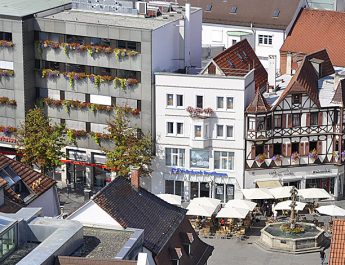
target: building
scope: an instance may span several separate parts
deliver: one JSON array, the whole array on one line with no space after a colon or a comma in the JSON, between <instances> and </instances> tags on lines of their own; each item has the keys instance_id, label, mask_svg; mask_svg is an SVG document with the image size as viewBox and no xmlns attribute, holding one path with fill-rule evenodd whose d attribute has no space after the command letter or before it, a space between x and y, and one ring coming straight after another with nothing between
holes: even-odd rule
<instances>
[{"instance_id":1,"label":"building","mask_svg":"<svg viewBox=\"0 0 345 265\"><path fill-rule=\"evenodd\" d=\"M55 175L56 179L69 183L74 190L81 190L85 188L100 189L110 180L104 166L105 157L101 149L110 147L106 128L108 120L112 118L115 106L124 109L130 117L131 126L136 127L145 132L154 132L154 83L153 75L154 71L184 71L192 66L200 68L201 48L201 24L202 10L197 8L182 7L169 3L136 3L136 1L117 1L111 4L106 0L72 1L73 7L69 4L50 9L45 4L35 10L31 7L20 6L23 1L15 0L0 10L1 26L0 30L2 41L0 52L1 88L5 97L1 100L0 125L4 135L1 139L8 142L4 146L13 148L15 141L11 134L24 118L25 112L37 102L45 108L46 113L53 122L65 124L68 129L67 136L70 143L64 150L66 154L65 165ZM37 7L45 1L36 1L33 6ZM19 32L12 24L24 28ZM18 15L13 9L23 10ZM29 24L24 27L22 21ZM16 64L16 60L20 60L21 64Z\"/></svg>"},{"instance_id":2,"label":"building","mask_svg":"<svg viewBox=\"0 0 345 265\"><path fill-rule=\"evenodd\" d=\"M345 1L343 0L307 0L308 7L314 9L321 9L326 10L341 11L341 12L345 11Z\"/></svg>"},{"instance_id":3,"label":"building","mask_svg":"<svg viewBox=\"0 0 345 265\"><path fill-rule=\"evenodd\" d=\"M345 30L343 26L345 22L345 13L332 11L321 10L303 9L289 32L285 41L280 50L280 68L282 74L290 74L296 72L299 62L303 59L305 55L318 51L325 48L334 66L345 67L345 56L342 49L345 38Z\"/></svg>"},{"instance_id":4,"label":"building","mask_svg":"<svg viewBox=\"0 0 345 265\"><path fill-rule=\"evenodd\" d=\"M341 219L333 220L332 236L330 250L330 255L328 264L331 265L340 265L344 264L345 258L345 245L344 238L345 224L345 220Z\"/></svg>"},{"instance_id":5,"label":"building","mask_svg":"<svg viewBox=\"0 0 345 265\"><path fill-rule=\"evenodd\" d=\"M48 177L17 161L9 158L3 155L0 155L0 213L14 213L25 207L38 207L42 208L42 211L45 216L53 217L60 214L60 205L56 187L56 181L49 177Z\"/></svg>"},{"instance_id":6,"label":"building","mask_svg":"<svg viewBox=\"0 0 345 265\"><path fill-rule=\"evenodd\" d=\"M246 110L246 128L245 132L246 142L246 188L275 185L279 183L286 185L293 185L298 188L309 188L314 187L323 188L337 198L341 198L344 193L344 168L343 164L344 158L343 113L345 89L344 72L338 69L335 71L325 49L306 56L302 61L294 76L282 76L277 79L277 85L274 89L262 94L258 91L254 99Z\"/></svg>"},{"instance_id":7,"label":"building","mask_svg":"<svg viewBox=\"0 0 345 265\"><path fill-rule=\"evenodd\" d=\"M244 186L244 166L245 143L243 136L244 132L244 111L255 95L255 89L260 90L267 82L267 73L260 62L247 40L243 40L214 57L200 73L195 75L160 73L156 73L156 111L157 115L156 144L157 155L154 164L154 171L151 178L151 189L153 193L170 193L182 196L183 200L188 201L196 197L212 197L227 201L232 198L242 196L239 192Z\"/></svg>"},{"instance_id":8,"label":"building","mask_svg":"<svg viewBox=\"0 0 345 265\"><path fill-rule=\"evenodd\" d=\"M304 0L292 0L288 1L284 0L248 0L244 1L240 0L217 1L195 0L190 1L180 0L178 4L183 4L186 2L191 3L192 6L201 7L203 11L202 41L203 47L223 45L226 49L240 40L247 39L253 48L265 68L268 69L268 60L270 55L275 55L277 59L277 67L276 72L279 72L279 50L300 10L306 4Z\"/></svg>"},{"instance_id":9,"label":"building","mask_svg":"<svg viewBox=\"0 0 345 265\"><path fill-rule=\"evenodd\" d=\"M164 265L169 264L192 265L202 265L206 264L213 251L213 247L208 245L199 239L186 216L186 210L182 208L169 204L143 188L140 187L138 170L131 173L131 180L132 184L123 177L118 177L96 194L90 201L70 215L67 219L76 220L86 225L106 225L120 229L136 228L144 230L143 252L147 253L149 265Z\"/></svg>"},{"instance_id":10,"label":"building","mask_svg":"<svg viewBox=\"0 0 345 265\"><path fill-rule=\"evenodd\" d=\"M6 265L18 264L19 265L55 265L94 264L135 265L147 265L147 255L140 252L142 248L143 231L133 229L119 230L109 226L85 227L80 223L75 221L51 218L44 217L40 208L26 208L12 214L0 214L1 228L0 233L1 243L0 260L1 264Z\"/></svg>"}]
</instances>

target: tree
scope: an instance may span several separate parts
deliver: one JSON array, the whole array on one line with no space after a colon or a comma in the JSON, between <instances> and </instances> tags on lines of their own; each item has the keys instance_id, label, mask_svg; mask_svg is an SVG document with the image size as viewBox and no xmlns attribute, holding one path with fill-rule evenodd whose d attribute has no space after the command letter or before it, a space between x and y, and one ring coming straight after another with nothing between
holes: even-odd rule
<instances>
[{"instance_id":1,"label":"tree","mask_svg":"<svg viewBox=\"0 0 345 265\"><path fill-rule=\"evenodd\" d=\"M104 149L107 159L106 164L111 170L116 172L120 176L127 176L130 171L130 166L137 167L142 175L147 175L152 171L151 167L152 157L152 140L150 135L145 135L140 131L138 129L129 127L129 121L124 110L117 108L116 111L116 115L114 119L108 123L108 130L110 134L110 140L113 142L114 146L111 150Z\"/></svg>"},{"instance_id":2,"label":"tree","mask_svg":"<svg viewBox=\"0 0 345 265\"><path fill-rule=\"evenodd\" d=\"M64 126L58 125L52 125L50 120L45 115L42 109L36 107L35 109L29 110L26 116L25 123L22 124L17 132L18 148L17 146L18 153L23 154L22 162L31 165L36 165L44 174L61 164L60 159L63 155L62 149L65 145Z\"/></svg>"}]
</instances>

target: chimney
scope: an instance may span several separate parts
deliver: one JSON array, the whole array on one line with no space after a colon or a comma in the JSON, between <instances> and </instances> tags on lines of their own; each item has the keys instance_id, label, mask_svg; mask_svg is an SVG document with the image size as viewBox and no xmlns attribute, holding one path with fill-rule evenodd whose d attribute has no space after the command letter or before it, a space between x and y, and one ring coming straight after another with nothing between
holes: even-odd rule
<instances>
[{"instance_id":1,"label":"chimney","mask_svg":"<svg viewBox=\"0 0 345 265\"><path fill-rule=\"evenodd\" d=\"M134 189L139 190L140 184L140 180L139 167L132 167L131 170L131 184Z\"/></svg>"},{"instance_id":2,"label":"chimney","mask_svg":"<svg viewBox=\"0 0 345 265\"><path fill-rule=\"evenodd\" d=\"M289 51L287 54L286 61L286 73L287 75L291 75L292 65L292 55Z\"/></svg>"},{"instance_id":3,"label":"chimney","mask_svg":"<svg viewBox=\"0 0 345 265\"><path fill-rule=\"evenodd\" d=\"M269 55L268 64L268 82L270 87L273 87L273 90L276 86L276 56L274 55Z\"/></svg>"},{"instance_id":4,"label":"chimney","mask_svg":"<svg viewBox=\"0 0 345 265\"><path fill-rule=\"evenodd\" d=\"M184 28L184 60L186 69L191 66L191 60L190 49L191 51L190 45L191 47L190 41L191 27L191 23L190 18L191 20L191 7L190 3L186 3L185 6Z\"/></svg>"}]
</instances>

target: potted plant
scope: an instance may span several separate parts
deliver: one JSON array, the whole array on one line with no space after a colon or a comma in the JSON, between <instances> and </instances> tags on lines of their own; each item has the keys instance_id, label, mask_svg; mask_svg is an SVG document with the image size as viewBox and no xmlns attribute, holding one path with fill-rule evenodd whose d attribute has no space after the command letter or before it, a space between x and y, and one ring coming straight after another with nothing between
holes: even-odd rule
<instances>
[{"instance_id":1,"label":"potted plant","mask_svg":"<svg viewBox=\"0 0 345 265\"><path fill-rule=\"evenodd\" d=\"M261 164L262 163L265 161L266 157L266 155L264 154L260 154L256 156L255 161Z\"/></svg>"},{"instance_id":2,"label":"potted plant","mask_svg":"<svg viewBox=\"0 0 345 265\"><path fill-rule=\"evenodd\" d=\"M272 157L272 161L274 161L276 165L281 165L282 159L281 155L279 154L277 154Z\"/></svg>"},{"instance_id":3,"label":"potted plant","mask_svg":"<svg viewBox=\"0 0 345 265\"><path fill-rule=\"evenodd\" d=\"M318 154L316 149L313 149L308 155L309 158L313 161L314 161L318 158Z\"/></svg>"},{"instance_id":4,"label":"potted plant","mask_svg":"<svg viewBox=\"0 0 345 265\"><path fill-rule=\"evenodd\" d=\"M298 152L294 152L291 156L291 158L292 162L297 163L299 161L300 157L299 153Z\"/></svg>"}]
</instances>

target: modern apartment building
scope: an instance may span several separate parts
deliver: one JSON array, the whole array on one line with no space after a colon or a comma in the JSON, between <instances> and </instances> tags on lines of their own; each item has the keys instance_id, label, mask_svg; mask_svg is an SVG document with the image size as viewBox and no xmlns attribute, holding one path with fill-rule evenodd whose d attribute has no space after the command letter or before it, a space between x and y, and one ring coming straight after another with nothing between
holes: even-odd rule
<instances>
[{"instance_id":1,"label":"modern apartment building","mask_svg":"<svg viewBox=\"0 0 345 265\"><path fill-rule=\"evenodd\" d=\"M245 141L243 137L244 133L244 111L255 95L255 88L260 91L259 86L267 83L267 74L247 40L243 40L216 56L211 61L199 74L193 75L160 73L156 73L156 148L157 154L154 164L155 169L150 180L153 193L170 193L182 196L183 200L188 201L196 197L211 197L226 201L230 199L241 197L240 189L244 187L244 171Z\"/></svg>"},{"instance_id":2,"label":"modern apartment building","mask_svg":"<svg viewBox=\"0 0 345 265\"><path fill-rule=\"evenodd\" d=\"M300 64L295 75L285 75L278 78L275 89L262 94L258 91L254 99L246 110L246 128L245 132L246 144L245 166L246 170L245 179L247 188L257 187L267 187L281 183L285 185L292 185L298 188L323 188L329 192L337 198L341 198L344 194L344 160L345 156L344 147L344 104L345 80L344 70L334 69L326 51L326 49L306 56Z\"/></svg>"},{"instance_id":3,"label":"modern apartment building","mask_svg":"<svg viewBox=\"0 0 345 265\"><path fill-rule=\"evenodd\" d=\"M69 5L41 12L36 12L26 33L25 39L19 38L9 39L15 46L0 49L0 60L5 67L18 57L23 57L19 66L13 65L14 77L10 76L13 72L6 70L2 71L8 76L3 79L3 89L9 93L6 103L4 126L17 126L24 118L25 112L21 105L27 106L26 110L38 102L43 106L49 118L58 123L64 123L68 129L67 136L71 144L66 147L66 165L62 169L62 179L78 189L102 187L106 184L107 172L104 168L105 157L100 149L110 147L107 138L107 122L114 116L114 106L122 108L129 114L131 126L136 127L145 132L153 132L155 128L154 123L154 85L153 72L158 71L176 71L194 66L199 67L201 54L201 25L202 13L200 9L156 2L148 3L141 3L134 1L116 1L96 0L88 1L74 0L71 9ZM26 86L30 86L19 96L25 99L26 105L18 101L16 112L11 94L16 94ZM15 36L15 31L8 32L10 28L5 26L2 30L5 38L9 34ZM21 78L21 84L13 83L17 78ZM28 51L22 53L23 47Z\"/></svg>"}]
</instances>

